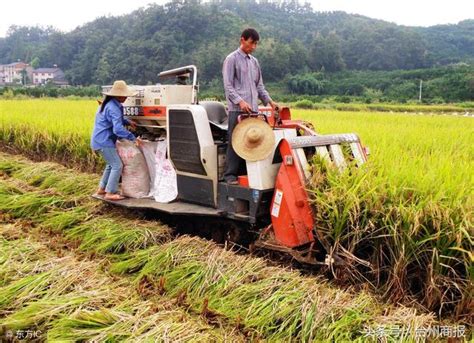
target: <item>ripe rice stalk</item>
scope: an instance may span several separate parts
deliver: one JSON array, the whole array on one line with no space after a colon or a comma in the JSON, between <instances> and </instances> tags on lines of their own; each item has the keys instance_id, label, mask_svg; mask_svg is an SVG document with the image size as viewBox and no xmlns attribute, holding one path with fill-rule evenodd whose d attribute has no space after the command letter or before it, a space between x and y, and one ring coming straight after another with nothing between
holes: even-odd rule
<instances>
[{"instance_id":1,"label":"ripe rice stalk","mask_svg":"<svg viewBox=\"0 0 474 343\"><path fill-rule=\"evenodd\" d=\"M136 317L144 319L136 321L133 326L131 332L134 334L128 339L131 341L152 341L156 340L174 342L222 342L227 341L244 342L244 337L237 332L229 330L228 332L222 330L218 330L211 325L206 323L203 319L184 313L180 310L163 309L151 315L142 317L139 312L135 314Z\"/></svg>"},{"instance_id":2,"label":"ripe rice stalk","mask_svg":"<svg viewBox=\"0 0 474 343\"><path fill-rule=\"evenodd\" d=\"M152 227L139 224L139 222L130 220L123 220L121 224L117 223L118 218L111 219L101 218L86 221L82 224L75 227L69 231L68 236L75 239L83 239L82 248L86 250L92 246L97 253L120 252L124 250L134 250L148 246L170 238L170 230L166 227L162 225L157 225ZM42 214L49 212L56 207L63 205L57 197L48 197L41 193L27 193L14 197L7 197L0 199L0 209L13 214L18 217L27 217ZM88 217L86 207L80 208L72 208L65 212L58 213L56 209L53 214L49 213L45 214L46 218L42 218L46 224L55 229L64 229L87 219Z\"/></svg>"},{"instance_id":3,"label":"ripe rice stalk","mask_svg":"<svg viewBox=\"0 0 474 343\"><path fill-rule=\"evenodd\" d=\"M205 323L205 321L194 315L188 313L169 302L162 301L157 304L144 301L133 305L125 310L118 307L112 309L88 310L81 310L56 322L48 334L48 340L95 341L113 341L117 340L132 341L171 341L175 342L230 341L235 342L244 341L243 336L238 332L230 330L223 330Z\"/></svg>"},{"instance_id":4,"label":"ripe rice stalk","mask_svg":"<svg viewBox=\"0 0 474 343\"><path fill-rule=\"evenodd\" d=\"M91 215L87 211L85 207L80 206L64 210L53 210L47 213L42 217L42 221L41 225L47 228L51 229L55 232L61 232L76 226L85 221L90 219Z\"/></svg>"},{"instance_id":5,"label":"ripe rice stalk","mask_svg":"<svg viewBox=\"0 0 474 343\"><path fill-rule=\"evenodd\" d=\"M28 275L16 276L16 280L11 280L4 286L0 288L0 314L3 326L12 329L27 328L33 325L38 326L44 321L50 320L59 314L64 315L77 308L86 302L90 305L102 303L106 304L110 301L122 300L127 298L127 293L119 290L120 286L116 281L114 286L110 285L110 280L103 277L97 271L97 263L87 262L79 262L70 256L59 258L47 251L40 261L36 258L23 260L24 264L30 264ZM33 250L37 247L24 240L9 241L8 245L14 247L21 244ZM44 246L37 251L44 250ZM13 258L18 260L18 255ZM13 259L9 256L8 261Z\"/></svg>"},{"instance_id":6,"label":"ripe rice stalk","mask_svg":"<svg viewBox=\"0 0 474 343\"><path fill-rule=\"evenodd\" d=\"M154 256L161 250L161 246L151 246L149 248L132 252L122 254L119 260L115 262L111 265L110 272L114 274L133 274L139 271L150 261L152 256Z\"/></svg>"},{"instance_id":7,"label":"ripe rice stalk","mask_svg":"<svg viewBox=\"0 0 474 343\"><path fill-rule=\"evenodd\" d=\"M5 317L2 321L2 325L12 330L17 329L24 329L41 325L46 321L51 321L51 319L59 315L66 315L81 306L85 304L92 299L97 299L98 295L104 297L106 294L101 294L95 291L91 292L82 292L82 294L69 294L55 299L47 298L28 303L21 309Z\"/></svg>"},{"instance_id":8,"label":"ripe rice stalk","mask_svg":"<svg viewBox=\"0 0 474 343\"><path fill-rule=\"evenodd\" d=\"M27 154L36 158L40 156L44 159L56 160L60 162L74 164L83 170L98 171L103 167L103 160L93 153L89 146L90 134L97 103L93 101L80 101L72 102L65 100L52 101L48 100L35 100L31 101L25 100L18 107L15 101L2 101L0 116L2 125L0 125L0 140L13 145ZM56 120L59 113L61 120Z\"/></svg>"},{"instance_id":9,"label":"ripe rice stalk","mask_svg":"<svg viewBox=\"0 0 474 343\"><path fill-rule=\"evenodd\" d=\"M8 212L17 217L34 217L44 213L50 209L55 207L60 208L67 208L75 205L75 201L70 199L66 200L61 198L49 190L42 191L38 191L30 189L24 189L23 185L19 182L13 181L13 182L0 179L0 193L2 196L0 199L0 211Z\"/></svg>"},{"instance_id":10,"label":"ripe rice stalk","mask_svg":"<svg viewBox=\"0 0 474 343\"><path fill-rule=\"evenodd\" d=\"M119 218L95 218L74 227L67 232L66 236L75 239L80 239L82 242L80 248L86 251L93 251L100 254L113 253L120 253L128 251L133 251L146 248L146 247L164 242L171 238L171 232L168 227L161 225L152 226L140 224L138 221L128 220L124 220L119 222Z\"/></svg>"},{"instance_id":11,"label":"ripe rice stalk","mask_svg":"<svg viewBox=\"0 0 474 343\"><path fill-rule=\"evenodd\" d=\"M60 296L72 293L76 290L80 293L84 289L96 289L102 286L107 286L109 282L103 280L103 278L94 278L98 275L95 270L100 261L93 262L79 262L71 256L60 257L51 257L41 261L31 261L35 266L30 274L13 281L5 286L0 288L0 311L7 310L17 309L21 307L26 303L39 299L55 299Z\"/></svg>"},{"instance_id":12,"label":"ripe rice stalk","mask_svg":"<svg viewBox=\"0 0 474 343\"><path fill-rule=\"evenodd\" d=\"M134 288L130 286L126 278L112 279L99 270L96 262L80 262L69 256L59 258L39 244L26 239L9 236L13 240L1 240L1 246L18 252L26 249L46 253L41 255L28 254L23 257L33 265L40 262L41 268L50 271L52 282L41 292L35 291L29 292L29 298L24 301L19 301L2 315L2 328L9 330L35 327L41 330L49 340L69 341L88 340L95 341L128 339L135 341L162 338L169 341L245 341L240 332L232 328L228 329L216 322L208 325L206 318L201 318L198 313L189 313L174 301L165 298L157 301L141 300ZM2 234L14 229L12 225L1 229ZM19 259L18 255L9 255L8 260ZM7 255L2 249L0 256ZM41 261L36 258L40 256Z\"/></svg>"},{"instance_id":13,"label":"ripe rice stalk","mask_svg":"<svg viewBox=\"0 0 474 343\"><path fill-rule=\"evenodd\" d=\"M472 262L468 253L473 240L472 223L473 216L465 214L466 204L458 204L461 208L423 196L412 190L386 187L386 182L375 183L377 171L370 165L362 170L341 174L319 169L319 173L324 173L325 181L309 187L314 202L315 216L319 231L332 246L335 253L346 260L348 273L342 277L352 279L353 283L369 281L373 284L374 288L396 302L402 301L409 302L415 297L425 306L441 315L448 312L468 313L466 298L472 285L468 277ZM320 168L315 162L314 168Z\"/></svg>"},{"instance_id":14,"label":"ripe rice stalk","mask_svg":"<svg viewBox=\"0 0 474 343\"><path fill-rule=\"evenodd\" d=\"M55 163L37 163L23 168L19 171L15 172L12 176L19 178L28 182L32 185L39 187L42 189L54 189L65 195L88 196L94 192L98 183L97 177L79 173L69 170L67 170L63 167L59 166Z\"/></svg>"},{"instance_id":15,"label":"ripe rice stalk","mask_svg":"<svg viewBox=\"0 0 474 343\"><path fill-rule=\"evenodd\" d=\"M17 235L14 231L18 230L17 226L0 224L0 252L0 288L10 283L19 278L29 275L37 273L38 265L38 261L42 253L44 253L44 247L41 245L33 243L26 239L15 239L15 244L14 244L3 236L7 234L10 236Z\"/></svg>"},{"instance_id":16,"label":"ripe rice stalk","mask_svg":"<svg viewBox=\"0 0 474 343\"><path fill-rule=\"evenodd\" d=\"M2 196L0 199L0 211L7 212L16 217L31 218L37 217L52 208L62 208L70 206L70 203L56 196L51 196L40 192L38 193L32 193L18 194L6 196Z\"/></svg>"},{"instance_id":17,"label":"ripe rice stalk","mask_svg":"<svg viewBox=\"0 0 474 343\"><path fill-rule=\"evenodd\" d=\"M73 195L79 197L89 196L95 191L98 183L98 177L88 174L78 173L77 171L69 170L55 163L46 162L38 163L31 163L30 161L10 155L4 155L0 154L0 171L10 176L26 182L30 185L44 189L53 189L64 195Z\"/></svg>"},{"instance_id":18,"label":"ripe rice stalk","mask_svg":"<svg viewBox=\"0 0 474 343\"><path fill-rule=\"evenodd\" d=\"M18 189L18 188L1 180L0 181L0 194L2 197L12 195L17 195L22 194L22 191Z\"/></svg>"},{"instance_id":19,"label":"ripe rice stalk","mask_svg":"<svg viewBox=\"0 0 474 343\"><path fill-rule=\"evenodd\" d=\"M94 311L85 309L77 311L68 316L65 316L58 320L48 332L47 337L49 341L58 341L62 340L69 341L98 341L98 337L103 336L105 340L113 337L122 339L123 337L119 332L115 331L115 335L112 331L105 335L103 334L109 330L115 330L114 326L117 326L117 323L123 321L124 318L128 318L129 314L105 308L102 308Z\"/></svg>"},{"instance_id":20,"label":"ripe rice stalk","mask_svg":"<svg viewBox=\"0 0 474 343\"><path fill-rule=\"evenodd\" d=\"M186 298L194 308L200 308L206 300L210 310L256 331L271 340L306 339L327 339L330 331L335 338L359 337L364 325L372 324L373 313L380 311L373 299L364 293L357 295L353 293L334 289L317 279L305 279L293 271L267 266L263 260L236 255L200 239L183 236L159 247L150 248L148 252L141 251L138 259L135 253L129 260L118 262L121 271L126 270L126 264L133 271L143 266L136 279L137 286L145 285L158 288L160 280L164 280L164 288L167 295L179 297L186 293Z\"/></svg>"},{"instance_id":21,"label":"ripe rice stalk","mask_svg":"<svg viewBox=\"0 0 474 343\"><path fill-rule=\"evenodd\" d=\"M96 218L89 220L93 213L89 213L91 206L87 205L67 209L67 211L58 213L57 209L68 205L70 200L63 200L58 196L47 196L42 192L31 192L19 195L2 197L0 201L0 209L17 217L27 217L36 216L38 220L44 222L44 225L56 229L62 229L71 228L66 235L70 238L82 240L82 250L93 250L98 253L115 253L144 248L170 239L171 235L170 229L160 224L156 225L144 225L139 222L124 218ZM45 215L40 217L37 215Z\"/></svg>"},{"instance_id":22,"label":"ripe rice stalk","mask_svg":"<svg viewBox=\"0 0 474 343\"><path fill-rule=\"evenodd\" d=\"M4 159L3 154L0 154L0 175L4 175L9 176L20 169L20 166L16 163L10 159Z\"/></svg>"},{"instance_id":23,"label":"ripe rice stalk","mask_svg":"<svg viewBox=\"0 0 474 343\"><path fill-rule=\"evenodd\" d=\"M14 302L19 299L23 303L46 292L53 276L51 271L46 271L44 272L27 276L5 286L0 289L0 315L5 310L10 308L10 306L18 307L18 303Z\"/></svg>"}]
</instances>

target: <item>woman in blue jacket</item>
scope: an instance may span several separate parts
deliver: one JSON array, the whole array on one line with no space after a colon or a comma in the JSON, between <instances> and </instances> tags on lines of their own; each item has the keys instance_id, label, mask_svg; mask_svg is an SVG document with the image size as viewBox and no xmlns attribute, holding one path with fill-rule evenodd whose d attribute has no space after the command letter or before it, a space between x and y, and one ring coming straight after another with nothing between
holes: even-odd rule
<instances>
[{"instance_id":1,"label":"woman in blue jacket","mask_svg":"<svg viewBox=\"0 0 474 343\"><path fill-rule=\"evenodd\" d=\"M115 145L117 139L125 139L139 143L135 136L125 128L125 124L134 127L134 123L130 122L123 117L123 108L122 104L128 96L133 96L134 94L124 81L114 81L113 86L109 92L104 92L105 97L96 114L94 127L91 139L91 146L93 150L97 151L102 155L106 162L106 166L99 184L99 188L96 194L103 195L106 200L121 200L125 198L118 193L118 185L123 166Z\"/></svg>"}]
</instances>

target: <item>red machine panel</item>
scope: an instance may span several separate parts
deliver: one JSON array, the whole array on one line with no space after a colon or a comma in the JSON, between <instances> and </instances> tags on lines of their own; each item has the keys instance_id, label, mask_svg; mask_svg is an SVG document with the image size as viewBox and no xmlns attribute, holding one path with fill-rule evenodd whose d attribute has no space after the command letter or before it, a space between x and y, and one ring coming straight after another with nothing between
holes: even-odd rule
<instances>
[{"instance_id":1,"label":"red machine panel","mask_svg":"<svg viewBox=\"0 0 474 343\"><path fill-rule=\"evenodd\" d=\"M165 117L166 117L166 106L143 106L143 115L146 116Z\"/></svg>"},{"instance_id":2,"label":"red machine panel","mask_svg":"<svg viewBox=\"0 0 474 343\"><path fill-rule=\"evenodd\" d=\"M272 200L271 211L271 218L276 240L284 246L292 248L300 246L314 241L312 230L314 223L308 195L305 189L304 176L302 169L297 156L287 141L284 138L280 143L279 148L283 161L281 165L276 179L275 192Z\"/></svg>"}]
</instances>

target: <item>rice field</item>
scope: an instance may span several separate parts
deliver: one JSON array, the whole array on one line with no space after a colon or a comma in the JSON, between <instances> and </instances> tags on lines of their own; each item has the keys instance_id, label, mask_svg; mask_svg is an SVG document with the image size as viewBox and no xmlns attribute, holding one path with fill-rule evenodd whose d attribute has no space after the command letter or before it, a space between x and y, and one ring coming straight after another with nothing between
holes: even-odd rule
<instances>
[{"instance_id":1,"label":"rice field","mask_svg":"<svg viewBox=\"0 0 474 343\"><path fill-rule=\"evenodd\" d=\"M111 274L127 278L141 294L154 297L162 293L175 302L184 299L178 310L184 312L184 322L189 319L197 330L211 321L211 329L202 329L211 341L252 339L257 340L350 341L363 339L363 328L383 323L418 327L434 324L435 318L461 323L472 323L474 196L474 117L304 110L293 110L293 117L311 121L319 133L356 132L371 150L370 162L362 169L339 175L315 162L313 182L308 186L314 203L316 220L323 235L331 241L332 246L347 262L347 270L335 272L335 277L348 291L334 288L322 280L300 277L297 272L267 266L264 261L253 257L241 257L196 238L174 239L168 228L129 218L120 218L121 213L105 214L87 197L95 188L98 176L68 171L53 163L35 163L8 155L0 157L0 170L5 176L0 185L0 213L7 223L2 226L2 235L12 247L19 240L32 239L29 232L13 241L7 233L21 221L33 219L36 236L59 235L82 255L104 258ZM41 99L37 100L0 100L0 142L7 151L24 154L35 160L50 160L87 172L100 171L103 162L88 149L97 102L88 100ZM81 326L81 309L88 307L79 303L41 323L48 333L61 321L61 330L85 335L87 341L105 333L118 340L137 340L141 333L152 329L143 324L146 331L123 329L129 333L123 337L114 336L124 317L137 315L132 304L121 313L120 301L111 300L112 306L98 306L86 313L87 318L107 316L99 333ZM412 304L422 311L379 303L379 298L394 304ZM364 284L368 292L353 293L350 286ZM16 313L21 306L3 312L0 305L0 324L6 313ZM9 282L18 276L0 276ZM176 338L183 337L178 326ZM219 318L216 327L211 318ZM390 339L405 341L408 337Z\"/></svg>"},{"instance_id":2,"label":"rice field","mask_svg":"<svg viewBox=\"0 0 474 343\"><path fill-rule=\"evenodd\" d=\"M314 124L319 133L357 132L372 154L370 163L376 166L380 174L389 179L393 186L399 188L412 188L425 193L439 193L440 197L446 196L454 201L471 197L474 184L474 175L470 172L474 166L474 118L433 115L398 114L303 110L292 110L293 118L308 120ZM102 160L92 153L89 144L97 102L92 100L34 99L36 100L0 100L0 141L11 145L28 154L57 161L62 161L91 170L100 170Z\"/></svg>"},{"instance_id":3,"label":"rice field","mask_svg":"<svg viewBox=\"0 0 474 343\"><path fill-rule=\"evenodd\" d=\"M474 229L474 173L474 119L469 117L423 116L340 112L336 113L296 111L296 116L313 122L318 132L325 133L357 132L365 144L370 147L371 154L369 163L363 169L344 174L327 173L325 179L316 178L311 186L314 202L317 209L316 218L324 234L329 237L335 250L346 256L351 263L352 272L348 273L354 282L369 281L373 286L394 301L402 301L415 298L429 309L440 314L454 313L458 316L472 317L472 293L473 259L472 248ZM313 174L318 176L322 170L315 170Z\"/></svg>"},{"instance_id":4,"label":"rice field","mask_svg":"<svg viewBox=\"0 0 474 343\"><path fill-rule=\"evenodd\" d=\"M440 198L444 197L453 201L463 201L467 198L473 196L474 176L471 172L474 166L474 117L460 117L433 115L375 113L298 110L292 111L294 117L310 121L315 125L317 132L325 134L334 133L355 132L360 136L364 144L370 148L370 164L377 169L379 174L386 178L397 188L414 189L418 192L434 195Z\"/></svg>"},{"instance_id":5,"label":"rice field","mask_svg":"<svg viewBox=\"0 0 474 343\"><path fill-rule=\"evenodd\" d=\"M92 154L89 143L94 121L94 117L97 107L97 102L89 100L69 100L51 99L41 100L0 100L0 142L10 142L14 147L33 158L61 161L70 165L91 171L102 169L102 162L96 155Z\"/></svg>"}]
</instances>

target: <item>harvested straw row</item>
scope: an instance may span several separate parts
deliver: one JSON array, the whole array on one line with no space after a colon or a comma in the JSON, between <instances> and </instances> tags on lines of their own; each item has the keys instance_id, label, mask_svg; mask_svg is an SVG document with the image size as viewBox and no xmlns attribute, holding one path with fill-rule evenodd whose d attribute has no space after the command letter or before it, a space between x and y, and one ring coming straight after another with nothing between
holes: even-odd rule
<instances>
[{"instance_id":1,"label":"harvested straw row","mask_svg":"<svg viewBox=\"0 0 474 343\"><path fill-rule=\"evenodd\" d=\"M32 163L27 159L16 156L0 154L0 172L40 189L48 193L53 190L68 203L74 202L75 206L48 212L41 220L51 228L60 231L75 226L75 230L70 232L71 239L76 237L81 230L91 232L83 244L93 245L104 237L99 235L104 232L106 236L116 241L97 245L98 253L108 249L115 250L120 250L121 246L129 249L134 245L142 247L157 243L171 238L170 231L166 226L153 224L124 217L116 211L111 215L105 215L102 210L102 204L98 205L96 201L89 196L95 191L98 180L97 176L72 171L55 163L44 162L40 163ZM44 198L44 193L30 192L39 198ZM15 201L11 201L9 206L14 206ZM99 228L93 231L92 228Z\"/></svg>"},{"instance_id":2,"label":"harvested straw row","mask_svg":"<svg viewBox=\"0 0 474 343\"><path fill-rule=\"evenodd\" d=\"M0 211L6 213L15 218L24 218L29 219L49 230L59 232L64 232L69 239L81 241L81 249L101 254L106 253L118 253L126 251L133 251L166 241L171 239L171 232L168 227L161 225L155 225L145 222L120 216L102 215L97 215L94 208L89 206L70 207L70 202L67 197L56 196L49 196L46 191L38 190L31 192L25 192L12 186L6 180L0 180Z\"/></svg>"},{"instance_id":3,"label":"harvested straw row","mask_svg":"<svg viewBox=\"0 0 474 343\"><path fill-rule=\"evenodd\" d=\"M101 270L104 262L100 260L91 261L77 260L70 252L61 257L55 256L44 244L33 240L29 237L24 238L18 237L19 226L0 224L0 266L21 266L21 273L12 268L2 269L2 274L7 282L0 285L0 338L2 331L31 329L40 330L45 339L55 341L88 341L121 340L140 341L149 340L174 341L244 341L245 337L237 329L216 325L209 325L206 318L189 312L174 300L164 297L147 300L142 299L126 278L112 278Z\"/></svg>"},{"instance_id":4,"label":"harvested straw row","mask_svg":"<svg viewBox=\"0 0 474 343\"><path fill-rule=\"evenodd\" d=\"M213 243L197 238L183 236L158 247L154 247L135 253L127 259L113 264L111 270L117 273L138 272L134 282L165 290L166 294L186 296L192 305L198 308L204 303L212 310L256 330L269 340L282 341L290 340L305 341L324 341L328 340L349 341L360 339L364 326L377 326L384 316L391 316L389 325L409 326L414 329L434 321L431 315L417 315L414 310L409 316L395 317L400 308L388 306L382 316L381 304L365 292L356 293L349 290L341 290L331 286L321 279L304 277L292 270L268 266L263 259L246 256L241 256L217 247Z\"/></svg>"},{"instance_id":5,"label":"harvested straw row","mask_svg":"<svg viewBox=\"0 0 474 343\"><path fill-rule=\"evenodd\" d=\"M0 173L17 178L26 182L30 185L38 187L41 189L54 189L64 195L69 195L77 197L87 197L94 192L98 183L98 177L94 175L82 173L66 168L56 163L49 162L33 163L29 160L20 156L5 154L0 154Z\"/></svg>"},{"instance_id":6,"label":"harvested straw row","mask_svg":"<svg viewBox=\"0 0 474 343\"><path fill-rule=\"evenodd\" d=\"M410 303L415 300L431 311L437 312L441 317L450 316L468 322L473 322L470 295L473 285L469 277L473 261L472 252L474 219L473 208L462 202L446 204L427 198L411 198L406 192L386 183L374 184L380 177L370 175L374 170L370 168L344 175L327 173L318 169L321 164L315 163L314 177L311 188L315 209L315 218L321 233L332 245L334 253L346 258L348 268L337 276L348 283L357 284L363 282L372 285L372 290L392 302ZM79 196L85 204L92 204L87 196L96 188L90 175L73 172L53 163L41 163L33 164L22 158L0 155L0 171L44 189L52 187L63 194L71 195L72 200ZM49 223L52 227L63 229L84 220L90 211L79 206L65 211L57 211L50 214ZM124 232L132 241L140 236L147 240L148 235L140 229L134 233ZM98 248L98 252L119 250L123 247L105 244ZM84 245L98 241L91 237ZM118 228L116 243L120 243L119 235Z\"/></svg>"}]
</instances>

